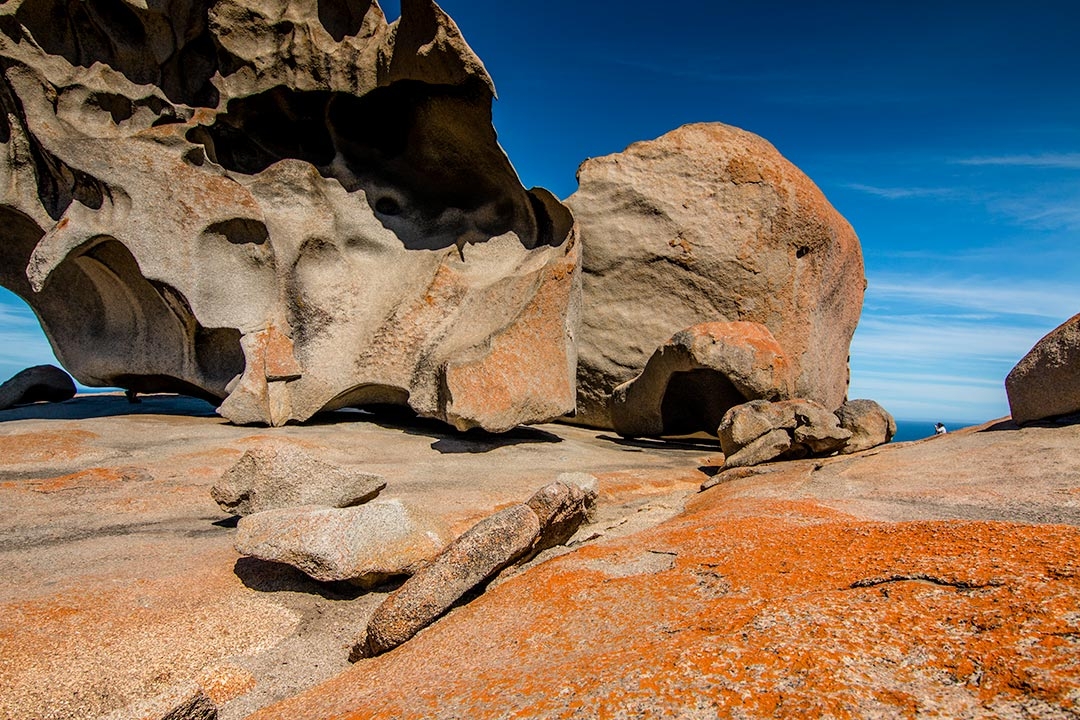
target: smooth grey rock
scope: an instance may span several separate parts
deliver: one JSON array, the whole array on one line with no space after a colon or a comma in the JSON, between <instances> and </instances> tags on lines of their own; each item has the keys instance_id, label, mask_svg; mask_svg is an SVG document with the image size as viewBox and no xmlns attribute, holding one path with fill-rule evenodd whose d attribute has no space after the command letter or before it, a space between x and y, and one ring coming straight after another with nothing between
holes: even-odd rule
<instances>
[{"instance_id":1,"label":"smooth grey rock","mask_svg":"<svg viewBox=\"0 0 1080 720\"><path fill-rule=\"evenodd\" d=\"M464 595L530 551L541 531L540 523L535 512L528 505L520 504L505 509L482 520L455 541L431 563L422 568L386 599L374 613L367 627L365 637L354 647L351 658L370 657L383 653L406 641L441 616Z\"/></svg>"},{"instance_id":2,"label":"smooth grey rock","mask_svg":"<svg viewBox=\"0 0 1080 720\"><path fill-rule=\"evenodd\" d=\"M0 411L18 405L40 402L62 402L75 396L76 388L70 376L62 370L51 365L39 365L21 371L0 385Z\"/></svg>"},{"instance_id":3,"label":"smooth grey rock","mask_svg":"<svg viewBox=\"0 0 1080 720\"><path fill-rule=\"evenodd\" d=\"M843 448L852 435L850 431L841 427L838 417L826 408L811 401L792 401L795 408L796 426L794 433L794 440L796 444L805 446L811 455L829 455Z\"/></svg>"},{"instance_id":4,"label":"smooth grey rock","mask_svg":"<svg viewBox=\"0 0 1080 720\"><path fill-rule=\"evenodd\" d=\"M794 404L788 403L775 403L764 400L755 400L728 410L717 429L717 434L720 440L722 449L725 455L732 455L758 438L776 429L785 429L794 431L797 423Z\"/></svg>"},{"instance_id":5,"label":"smooth grey rock","mask_svg":"<svg viewBox=\"0 0 1080 720\"><path fill-rule=\"evenodd\" d=\"M117 386L137 393L176 392L206 398L234 423L282 425L342 407L393 402L464 429L477 426L496 433L573 411L581 253L571 213L549 191L523 188L490 123L494 84L456 25L432 0L405 1L393 25L376 2L252 0L51 2L11 0L2 4L0 102L7 122L3 131L0 282L31 304L66 368L85 386Z\"/></svg>"},{"instance_id":6,"label":"smooth grey rock","mask_svg":"<svg viewBox=\"0 0 1080 720\"><path fill-rule=\"evenodd\" d=\"M1076 315L1042 338L1016 365L1007 376L1005 383L1012 419L1019 425L1073 414L1080 411L1080 315Z\"/></svg>"},{"instance_id":7,"label":"smooth grey rock","mask_svg":"<svg viewBox=\"0 0 1080 720\"><path fill-rule=\"evenodd\" d=\"M775 429L756 439L731 455L726 457L724 467L728 468L752 466L775 459L791 450L793 443L792 434L786 429Z\"/></svg>"},{"instance_id":8,"label":"smooth grey rock","mask_svg":"<svg viewBox=\"0 0 1080 720\"><path fill-rule=\"evenodd\" d=\"M235 546L239 553L264 560L290 564L318 581L349 581L368 587L378 584L393 576L409 574L443 550L453 537L444 524L416 508L407 506L398 500L385 500L349 508L302 507L266 511L242 518L238 524Z\"/></svg>"},{"instance_id":9,"label":"smooth grey rock","mask_svg":"<svg viewBox=\"0 0 1080 720\"><path fill-rule=\"evenodd\" d=\"M756 399L778 400L790 397L794 384L790 366L781 348L765 325L747 322L713 322L699 324L676 333L653 353L641 374L613 390L609 403L612 425L619 434L628 437L690 434L699 431L714 432L728 408Z\"/></svg>"},{"instance_id":10,"label":"smooth grey rock","mask_svg":"<svg viewBox=\"0 0 1080 720\"><path fill-rule=\"evenodd\" d=\"M865 282L861 249L854 231L810 179L765 140L749 132L717 123L696 123L679 128L653 140L634 143L619 153L586 160L578 170L579 188L567 201L578 222L585 251L583 271L584 311L580 338L577 423L612 428L606 402L613 389L639 374L653 352L677 330L712 321L749 321L767 326L789 361L795 386L791 397L807 397L833 409L842 403L847 391L849 345L860 315Z\"/></svg>"},{"instance_id":11,"label":"smooth grey rock","mask_svg":"<svg viewBox=\"0 0 1080 720\"><path fill-rule=\"evenodd\" d=\"M890 442L897 432L896 422L892 415L876 402L868 399L857 399L846 402L835 412L842 427L853 434L845 444L840 453L848 454L865 450Z\"/></svg>"},{"instance_id":12,"label":"smooth grey rock","mask_svg":"<svg viewBox=\"0 0 1080 720\"><path fill-rule=\"evenodd\" d=\"M332 507L344 507L361 503L375 498L387 485L382 476L326 463L295 445L281 443L248 450L211 490L211 495L224 511L243 516L278 508L312 505Z\"/></svg>"}]
</instances>

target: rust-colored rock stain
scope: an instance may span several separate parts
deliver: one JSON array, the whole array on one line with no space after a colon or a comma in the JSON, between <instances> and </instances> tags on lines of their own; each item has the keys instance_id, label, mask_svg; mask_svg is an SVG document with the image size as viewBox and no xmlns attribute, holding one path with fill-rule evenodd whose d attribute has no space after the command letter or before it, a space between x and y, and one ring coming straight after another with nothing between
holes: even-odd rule
<instances>
[{"instance_id":1,"label":"rust-colored rock stain","mask_svg":"<svg viewBox=\"0 0 1080 720\"><path fill-rule=\"evenodd\" d=\"M1080 528L963 521L868 522L807 501L729 500L707 492L693 500L685 513L645 533L581 548L501 584L386 656L359 662L350 671L302 695L256 714L255 718L348 718L901 717L1007 716L1018 712L1060 718L1080 712Z\"/></svg>"}]
</instances>

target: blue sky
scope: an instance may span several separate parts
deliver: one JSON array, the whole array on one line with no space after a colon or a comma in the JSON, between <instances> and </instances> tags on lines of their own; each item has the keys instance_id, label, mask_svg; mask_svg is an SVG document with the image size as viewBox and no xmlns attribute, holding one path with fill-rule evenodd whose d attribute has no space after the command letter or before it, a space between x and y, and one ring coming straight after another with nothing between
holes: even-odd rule
<instances>
[{"instance_id":1,"label":"blue sky","mask_svg":"<svg viewBox=\"0 0 1080 720\"><path fill-rule=\"evenodd\" d=\"M541 185L565 198L576 189L575 170L584 158L620 151L634 141L654 138L687 122L720 121L761 134L813 179L861 237L870 287L852 349L852 397L874 397L901 419L978 421L1008 414L1003 377L1038 339L1080 310L1080 55L1075 37L1080 27L1080 4L1072 0L990 0L730 3L685 1L671 4L553 0L541 4L490 0L445 0L440 4L452 15L493 76L500 98L494 109L501 142L527 186ZM25 306L4 291L0 303L0 376L49 358L48 347ZM397 17L398 3L384 2L388 17Z\"/></svg>"}]
</instances>

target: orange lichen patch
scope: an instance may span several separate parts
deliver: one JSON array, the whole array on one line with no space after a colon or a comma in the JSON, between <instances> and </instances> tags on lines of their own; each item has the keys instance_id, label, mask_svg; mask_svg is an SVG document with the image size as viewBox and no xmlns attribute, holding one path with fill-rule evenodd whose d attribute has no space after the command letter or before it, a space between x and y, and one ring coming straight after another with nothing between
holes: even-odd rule
<instances>
[{"instance_id":1,"label":"orange lichen patch","mask_svg":"<svg viewBox=\"0 0 1080 720\"><path fill-rule=\"evenodd\" d=\"M674 469L648 469L617 471L596 474L601 500L617 502L625 499L670 493L672 490L697 488L708 476L695 469L678 468Z\"/></svg>"},{"instance_id":2,"label":"orange lichen patch","mask_svg":"<svg viewBox=\"0 0 1080 720\"><path fill-rule=\"evenodd\" d=\"M45 480L13 481L0 483L0 488L19 488L45 494L77 490L88 490L115 487L125 482L150 480L150 475L140 468L91 468L74 473Z\"/></svg>"},{"instance_id":3,"label":"orange lichen patch","mask_svg":"<svg viewBox=\"0 0 1080 720\"><path fill-rule=\"evenodd\" d=\"M224 658L276 642L294 630L299 618L280 605L245 588L232 571L235 555L227 550L192 558L191 572L156 578L115 577L83 581L81 591L0 604L0 718L59 718L96 717L142 699L154 697L176 685L194 680L204 668L218 666ZM239 674L223 683L221 692L238 692L245 682Z\"/></svg>"},{"instance_id":4,"label":"orange lichen patch","mask_svg":"<svg viewBox=\"0 0 1080 720\"><path fill-rule=\"evenodd\" d=\"M254 716L258 718L584 718L717 716L833 718L998 715L1021 705L1049 717L1076 713L1080 671L1080 579L1055 574L1080 548L1080 528L985 522L864 522L807 501L711 501L706 498L682 515L645 533L579 549L501 584L388 655L361 662L331 682Z\"/></svg>"},{"instance_id":5,"label":"orange lichen patch","mask_svg":"<svg viewBox=\"0 0 1080 720\"><path fill-rule=\"evenodd\" d=\"M214 704L219 706L245 694L254 688L257 683L255 677L248 671L242 668L231 665L222 665L207 670L200 675L197 681Z\"/></svg>"},{"instance_id":6,"label":"orange lichen patch","mask_svg":"<svg viewBox=\"0 0 1080 720\"><path fill-rule=\"evenodd\" d=\"M45 432L23 433L0 437L0 456L8 464L68 461L78 458L85 453L85 445L90 441L97 439L99 435L83 430L70 430L62 432Z\"/></svg>"}]
</instances>

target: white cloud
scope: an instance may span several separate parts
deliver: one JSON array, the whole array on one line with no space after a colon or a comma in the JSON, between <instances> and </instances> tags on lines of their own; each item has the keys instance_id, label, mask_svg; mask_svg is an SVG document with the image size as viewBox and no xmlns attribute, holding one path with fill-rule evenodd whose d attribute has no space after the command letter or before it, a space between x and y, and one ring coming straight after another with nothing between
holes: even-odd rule
<instances>
[{"instance_id":1,"label":"white cloud","mask_svg":"<svg viewBox=\"0 0 1080 720\"><path fill-rule=\"evenodd\" d=\"M890 200L901 199L935 197L940 198L957 196L958 191L952 188L904 187L884 187L855 183L845 183L844 186L854 190Z\"/></svg>"},{"instance_id":2,"label":"white cloud","mask_svg":"<svg viewBox=\"0 0 1080 720\"><path fill-rule=\"evenodd\" d=\"M949 307L977 314L1027 316L1057 321L1047 331L1080 311L1080 283L1070 284L1013 279L1008 280L941 276L915 278L905 275L880 274L870 278L867 293L867 304L886 302L909 303L918 302L937 309Z\"/></svg>"},{"instance_id":3,"label":"white cloud","mask_svg":"<svg viewBox=\"0 0 1080 720\"><path fill-rule=\"evenodd\" d=\"M981 156L962 159L956 161L957 164L972 166L1000 166L1063 169L1080 169L1080 153L1048 153L1044 154L1025 154L1001 156Z\"/></svg>"}]
</instances>

